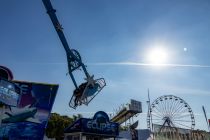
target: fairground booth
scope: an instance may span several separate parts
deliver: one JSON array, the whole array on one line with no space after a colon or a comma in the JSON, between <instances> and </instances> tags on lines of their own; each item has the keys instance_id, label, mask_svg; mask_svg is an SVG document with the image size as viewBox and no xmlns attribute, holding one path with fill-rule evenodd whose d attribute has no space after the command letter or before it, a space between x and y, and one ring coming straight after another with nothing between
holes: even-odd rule
<instances>
[{"instance_id":1,"label":"fairground booth","mask_svg":"<svg viewBox=\"0 0 210 140\"><path fill-rule=\"evenodd\" d=\"M118 123L110 122L108 115L105 112L101 111L100 111L96 113L95 114L93 118L94 119L82 118L81 118L76 121L71 125L64 130L65 135L65 139L63 140L99 140L110 139L114 139L118 137L119 133L119 125Z\"/></svg>"}]
</instances>

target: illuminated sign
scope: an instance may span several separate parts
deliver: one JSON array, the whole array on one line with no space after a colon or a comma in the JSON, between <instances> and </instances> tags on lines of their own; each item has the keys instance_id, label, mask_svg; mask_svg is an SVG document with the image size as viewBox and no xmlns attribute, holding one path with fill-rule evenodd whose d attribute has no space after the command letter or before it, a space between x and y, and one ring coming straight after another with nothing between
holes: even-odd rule
<instances>
[{"instance_id":1,"label":"illuminated sign","mask_svg":"<svg viewBox=\"0 0 210 140\"><path fill-rule=\"evenodd\" d=\"M91 129L95 129L101 131L106 130L111 131L115 131L115 125L113 125L110 123L98 123L95 121L88 121L87 124L87 128Z\"/></svg>"},{"instance_id":2,"label":"illuminated sign","mask_svg":"<svg viewBox=\"0 0 210 140\"><path fill-rule=\"evenodd\" d=\"M109 122L109 120L108 115L104 112L101 111L97 112L94 116L93 120L91 120L87 121L87 128L90 129L96 130L99 131L110 131L115 132L116 126L114 123Z\"/></svg>"},{"instance_id":3,"label":"illuminated sign","mask_svg":"<svg viewBox=\"0 0 210 140\"><path fill-rule=\"evenodd\" d=\"M99 134L103 134L113 136L118 136L119 132L119 125L118 123L110 122L109 119L108 115L104 112L103 111L99 111L94 115L93 119L90 119L82 118L78 120L69 127L65 129L65 133L79 132L90 133Z\"/></svg>"}]
</instances>

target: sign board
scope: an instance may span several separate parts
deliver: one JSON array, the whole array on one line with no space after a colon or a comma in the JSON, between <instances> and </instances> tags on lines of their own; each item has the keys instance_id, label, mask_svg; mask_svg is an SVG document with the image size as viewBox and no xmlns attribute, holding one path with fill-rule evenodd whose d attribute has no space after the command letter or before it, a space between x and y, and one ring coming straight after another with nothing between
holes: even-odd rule
<instances>
[{"instance_id":1,"label":"sign board","mask_svg":"<svg viewBox=\"0 0 210 140\"><path fill-rule=\"evenodd\" d=\"M139 113L143 112L142 111L142 106L140 101L138 101L131 99L131 101L129 105L129 110L136 111Z\"/></svg>"},{"instance_id":2,"label":"sign board","mask_svg":"<svg viewBox=\"0 0 210 140\"><path fill-rule=\"evenodd\" d=\"M69 133L78 132L88 133L104 135L111 136L115 137L119 135L119 125L118 123L110 122L109 119L108 115L105 112L101 111L100 111L96 113L95 114L93 118L94 119L90 119L82 118L78 120L69 127L65 129L65 133Z\"/></svg>"},{"instance_id":3,"label":"sign board","mask_svg":"<svg viewBox=\"0 0 210 140\"><path fill-rule=\"evenodd\" d=\"M47 126L47 124L52 107L55 99L58 88L58 85L39 83L20 81L14 81L21 89L21 94L22 94L17 107L14 107L4 113L0 115L1 121L2 122L0 128L0 139L10 139L19 140L19 139L23 140L27 139L34 140L43 139L45 127Z\"/></svg>"},{"instance_id":4,"label":"sign board","mask_svg":"<svg viewBox=\"0 0 210 140\"><path fill-rule=\"evenodd\" d=\"M14 83L10 81L8 81L5 79L0 78L0 102L6 105L11 106L17 106L19 101L20 93L20 88Z\"/></svg>"}]
</instances>

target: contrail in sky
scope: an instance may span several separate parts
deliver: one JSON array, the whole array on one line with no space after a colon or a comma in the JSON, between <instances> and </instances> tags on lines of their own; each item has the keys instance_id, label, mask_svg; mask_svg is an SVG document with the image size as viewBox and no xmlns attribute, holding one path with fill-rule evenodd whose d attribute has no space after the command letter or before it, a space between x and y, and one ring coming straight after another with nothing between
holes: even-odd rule
<instances>
[{"instance_id":1,"label":"contrail in sky","mask_svg":"<svg viewBox=\"0 0 210 140\"><path fill-rule=\"evenodd\" d=\"M167 67L184 67L201 68L210 68L210 65L206 65L190 64L158 64L146 63L130 62L98 62L94 63L85 63L85 65L96 66L118 66L116 65L121 66L143 66L152 67L156 66ZM23 62L21 63L17 63L20 64L33 64L31 65L35 64L46 65L46 64L53 65L64 65L68 63L58 62Z\"/></svg>"},{"instance_id":2,"label":"contrail in sky","mask_svg":"<svg viewBox=\"0 0 210 140\"><path fill-rule=\"evenodd\" d=\"M104 62L102 63L89 63L86 65L96 65L101 66L99 65L104 66L110 66L115 65L130 66L157 66L172 67L187 67L202 68L210 68L210 65L201 65L185 64L157 64L145 63L129 62Z\"/></svg>"}]
</instances>

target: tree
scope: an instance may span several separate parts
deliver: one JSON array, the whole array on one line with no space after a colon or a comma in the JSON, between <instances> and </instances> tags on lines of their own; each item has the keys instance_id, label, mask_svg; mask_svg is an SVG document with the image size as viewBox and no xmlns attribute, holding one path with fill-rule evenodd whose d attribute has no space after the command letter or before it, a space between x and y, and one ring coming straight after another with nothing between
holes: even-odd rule
<instances>
[{"instance_id":1,"label":"tree","mask_svg":"<svg viewBox=\"0 0 210 140\"><path fill-rule=\"evenodd\" d=\"M49 119L47 127L45 132L46 132L47 137L52 138L56 138L56 140L62 140L64 136L64 129L68 127L69 125L73 123L73 119L67 116L62 116L56 113L51 113L50 119Z\"/></svg>"},{"instance_id":2,"label":"tree","mask_svg":"<svg viewBox=\"0 0 210 140\"><path fill-rule=\"evenodd\" d=\"M75 121L83 117L82 114L76 114L78 115L73 115L73 121Z\"/></svg>"}]
</instances>

